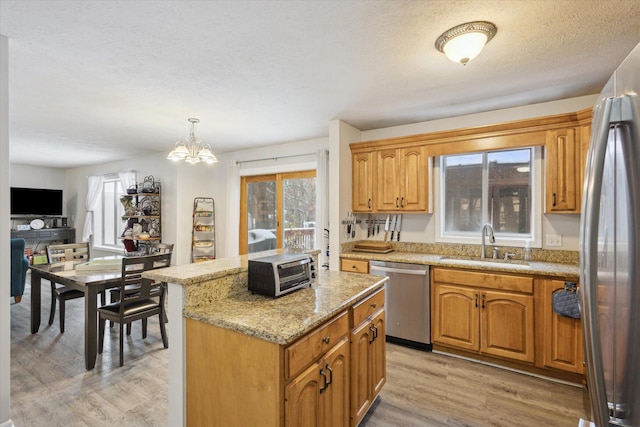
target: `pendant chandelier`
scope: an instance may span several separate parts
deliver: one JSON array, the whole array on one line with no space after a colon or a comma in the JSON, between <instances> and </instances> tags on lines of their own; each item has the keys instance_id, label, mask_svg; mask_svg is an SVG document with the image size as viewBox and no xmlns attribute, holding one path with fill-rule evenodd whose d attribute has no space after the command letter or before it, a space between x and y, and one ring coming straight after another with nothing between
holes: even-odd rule
<instances>
[{"instance_id":1,"label":"pendant chandelier","mask_svg":"<svg viewBox=\"0 0 640 427\"><path fill-rule=\"evenodd\" d=\"M190 132L189 137L177 142L173 150L169 154L166 158L175 161L183 160L188 163L192 164L196 164L200 162L204 162L208 164L214 163L218 161L216 157L211 150L210 145L204 143L196 138L194 130L196 123L199 123L199 119L195 118L189 118L190 126Z\"/></svg>"}]
</instances>

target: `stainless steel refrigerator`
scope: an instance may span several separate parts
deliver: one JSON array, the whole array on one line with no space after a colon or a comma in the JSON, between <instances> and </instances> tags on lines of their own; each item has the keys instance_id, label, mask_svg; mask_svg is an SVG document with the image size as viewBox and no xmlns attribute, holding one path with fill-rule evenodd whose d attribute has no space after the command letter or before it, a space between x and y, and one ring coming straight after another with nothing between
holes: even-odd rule
<instances>
[{"instance_id":1,"label":"stainless steel refrigerator","mask_svg":"<svg viewBox=\"0 0 640 427\"><path fill-rule=\"evenodd\" d=\"M639 136L640 50L639 44L616 70L602 91L595 107L585 177L580 233L581 259L581 301L587 370L587 383L592 409L592 422L599 427L608 426L640 426L640 248L640 140Z\"/></svg>"}]
</instances>

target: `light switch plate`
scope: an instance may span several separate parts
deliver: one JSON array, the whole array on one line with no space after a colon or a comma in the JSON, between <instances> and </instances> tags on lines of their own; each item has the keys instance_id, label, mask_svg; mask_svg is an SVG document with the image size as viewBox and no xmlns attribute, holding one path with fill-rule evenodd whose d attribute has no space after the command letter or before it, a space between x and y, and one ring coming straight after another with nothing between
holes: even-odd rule
<instances>
[{"instance_id":1,"label":"light switch plate","mask_svg":"<svg viewBox=\"0 0 640 427\"><path fill-rule=\"evenodd\" d=\"M546 246L549 247L558 247L562 246L562 236L560 235L555 235L547 234L546 237Z\"/></svg>"}]
</instances>

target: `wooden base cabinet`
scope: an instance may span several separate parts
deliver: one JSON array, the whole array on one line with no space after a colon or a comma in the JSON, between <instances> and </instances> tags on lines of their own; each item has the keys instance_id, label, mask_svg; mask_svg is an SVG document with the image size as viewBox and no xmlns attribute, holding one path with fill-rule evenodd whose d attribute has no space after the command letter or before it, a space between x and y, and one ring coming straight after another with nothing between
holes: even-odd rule
<instances>
[{"instance_id":1,"label":"wooden base cabinet","mask_svg":"<svg viewBox=\"0 0 640 427\"><path fill-rule=\"evenodd\" d=\"M335 316L289 345L285 346L192 319L186 319L186 420L188 426L263 427L311 427L315 426L338 427L355 426L360 422L385 383L386 376L384 290L382 289ZM353 408L357 405L357 417Z\"/></svg>"},{"instance_id":2,"label":"wooden base cabinet","mask_svg":"<svg viewBox=\"0 0 640 427\"><path fill-rule=\"evenodd\" d=\"M537 283L543 288L541 313L542 317L538 325L543 335L543 359L542 363L543 367L581 374L584 374L583 357L583 345L582 324L581 320L558 315L553 311L552 304L553 293L564 288L564 281L547 279Z\"/></svg>"},{"instance_id":3,"label":"wooden base cabinet","mask_svg":"<svg viewBox=\"0 0 640 427\"><path fill-rule=\"evenodd\" d=\"M534 342L534 313L533 278L529 277L433 268L433 312L432 316L433 342L445 346L513 360L533 363L535 359Z\"/></svg>"},{"instance_id":4,"label":"wooden base cabinet","mask_svg":"<svg viewBox=\"0 0 640 427\"><path fill-rule=\"evenodd\" d=\"M354 325L363 311L368 310L373 312L355 326L351 334L351 425L356 426L360 423L375 400L386 381L386 355L385 330L384 292L380 291L354 308Z\"/></svg>"},{"instance_id":5,"label":"wooden base cabinet","mask_svg":"<svg viewBox=\"0 0 640 427\"><path fill-rule=\"evenodd\" d=\"M326 354L323 358L310 366L287 385L285 391L285 426L290 427L303 426L307 427L322 426L330 427L335 426L348 426L350 417L349 410L349 339L345 337Z\"/></svg>"}]
</instances>

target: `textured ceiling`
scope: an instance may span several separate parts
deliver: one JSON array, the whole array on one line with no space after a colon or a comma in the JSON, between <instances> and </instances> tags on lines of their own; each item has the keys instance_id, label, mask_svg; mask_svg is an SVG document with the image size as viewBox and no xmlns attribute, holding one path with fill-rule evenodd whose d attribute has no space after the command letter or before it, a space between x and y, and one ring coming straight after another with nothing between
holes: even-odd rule
<instances>
[{"instance_id":1,"label":"textured ceiling","mask_svg":"<svg viewBox=\"0 0 640 427\"><path fill-rule=\"evenodd\" d=\"M201 119L195 134L213 146L215 153L327 136L329 120L338 119L365 130L598 93L613 70L640 40L640 0L612 0L372 1L274 1L72 1L0 0L0 34L9 37L10 140L11 163L69 167L127 158L149 151L168 152L175 142L188 134L188 116ZM496 24L499 32L478 57L465 66L454 64L434 48L435 39L446 29L471 20L487 20Z\"/></svg>"}]
</instances>

